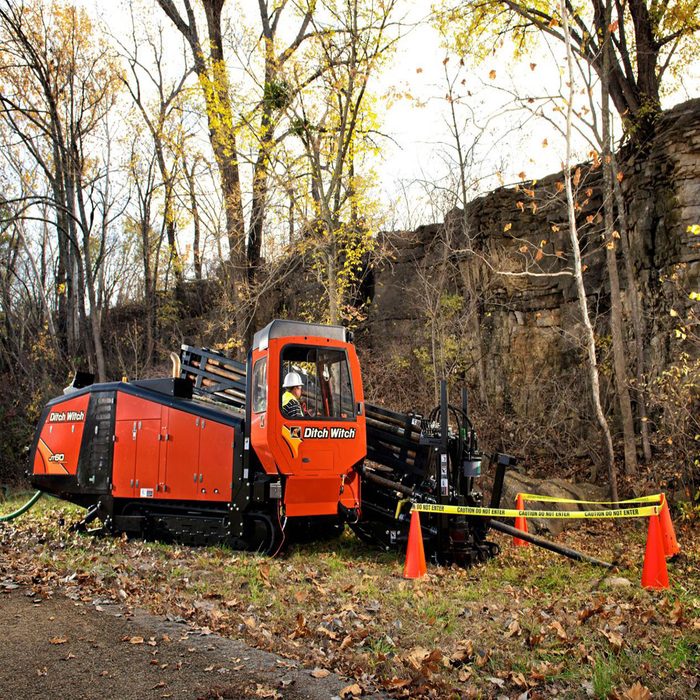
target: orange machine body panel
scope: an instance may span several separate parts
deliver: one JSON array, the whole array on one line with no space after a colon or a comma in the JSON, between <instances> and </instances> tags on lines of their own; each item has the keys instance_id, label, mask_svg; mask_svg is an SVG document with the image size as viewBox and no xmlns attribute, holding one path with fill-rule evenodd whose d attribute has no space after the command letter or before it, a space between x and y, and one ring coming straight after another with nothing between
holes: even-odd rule
<instances>
[{"instance_id":1,"label":"orange machine body panel","mask_svg":"<svg viewBox=\"0 0 700 700\"><path fill-rule=\"evenodd\" d=\"M270 338L267 348L254 348L252 354L251 445L266 472L284 476L284 503L286 516L337 515L339 502L348 509L360 508L359 478L353 468L366 456L366 435L363 391L359 364L353 344L329 338L306 336ZM308 369L301 401L311 401L312 385L317 409L301 418L289 419L282 414L283 374L289 369ZM335 409L327 410L333 400L332 374L342 375L346 392L342 411L337 396ZM256 400L256 393L263 390L255 382L262 377L262 372L256 373L256 364L263 359L266 364L266 395L263 400ZM347 387L351 387L351 396L347 396Z\"/></svg>"},{"instance_id":2,"label":"orange machine body panel","mask_svg":"<svg viewBox=\"0 0 700 700\"><path fill-rule=\"evenodd\" d=\"M76 475L89 399L88 393L72 398L68 397L63 401L57 402L51 409L46 418L39 437L35 454L33 466L33 473L39 475Z\"/></svg>"},{"instance_id":3,"label":"orange machine body panel","mask_svg":"<svg viewBox=\"0 0 700 700\"><path fill-rule=\"evenodd\" d=\"M232 497L234 428L191 412L167 406L152 399L145 399L120 390L117 396L112 495L117 498L150 498L180 500L228 501Z\"/></svg>"},{"instance_id":4,"label":"orange machine body panel","mask_svg":"<svg viewBox=\"0 0 700 700\"><path fill-rule=\"evenodd\" d=\"M200 424L200 436L198 481L196 498L200 500L219 501L231 501L233 483L233 463L235 432L233 427L216 422L209 419L201 419Z\"/></svg>"}]
</instances>

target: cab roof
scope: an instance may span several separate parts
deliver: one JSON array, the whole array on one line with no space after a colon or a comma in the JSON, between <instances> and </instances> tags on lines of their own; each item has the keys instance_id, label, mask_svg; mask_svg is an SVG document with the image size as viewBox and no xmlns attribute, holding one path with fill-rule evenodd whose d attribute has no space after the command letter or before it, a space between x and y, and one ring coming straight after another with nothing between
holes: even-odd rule
<instances>
[{"instance_id":1,"label":"cab roof","mask_svg":"<svg viewBox=\"0 0 700 700\"><path fill-rule=\"evenodd\" d=\"M262 329L255 333L253 345L258 350L266 349L271 339L302 336L326 338L343 342L348 342L348 333L346 327L301 322L299 321L275 319Z\"/></svg>"}]
</instances>

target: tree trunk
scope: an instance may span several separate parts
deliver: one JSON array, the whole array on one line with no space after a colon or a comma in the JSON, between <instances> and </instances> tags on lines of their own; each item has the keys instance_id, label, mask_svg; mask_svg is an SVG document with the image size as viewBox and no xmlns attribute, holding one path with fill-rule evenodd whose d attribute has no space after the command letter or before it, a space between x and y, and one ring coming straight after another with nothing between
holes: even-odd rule
<instances>
[{"instance_id":1,"label":"tree trunk","mask_svg":"<svg viewBox=\"0 0 700 700\"><path fill-rule=\"evenodd\" d=\"M249 311L247 284L247 263L245 247L245 226L238 163L237 145L227 71L223 53L221 14L225 0L202 0L206 18L209 39L208 43L210 62L206 60L207 53L203 49L198 36L194 13L189 0L184 0L188 23L181 17L172 0L157 0L161 7L189 43L206 107L210 141L219 171L226 221L226 232L229 244L229 255L226 280L234 309L236 331L240 340L244 341L249 334Z\"/></svg>"},{"instance_id":2,"label":"tree trunk","mask_svg":"<svg viewBox=\"0 0 700 700\"><path fill-rule=\"evenodd\" d=\"M270 154L273 142L274 125L272 117L274 101L283 98L276 93L281 86L273 86L275 75L274 39L269 22L265 16L263 20L265 51L265 62L263 106L260 125L259 144L253 175L253 192L248 237L247 255L248 271L248 283L253 284L260 262L263 231L267 205L268 173Z\"/></svg>"},{"instance_id":3,"label":"tree trunk","mask_svg":"<svg viewBox=\"0 0 700 700\"><path fill-rule=\"evenodd\" d=\"M186 159L183 158L183 168L187 179L190 202L190 206L193 219L193 254L195 279L201 282L202 278L201 228L201 224L197 199L195 175L197 160L193 162L191 170L188 169Z\"/></svg>"},{"instance_id":4,"label":"tree trunk","mask_svg":"<svg viewBox=\"0 0 700 700\"><path fill-rule=\"evenodd\" d=\"M615 245L613 206L614 193L612 164L610 104L607 77L610 64L610 34L608 21L605 32L603 46L603 61L604 69L601 81L603 157L604 207L604 217L606 233L606 258L611 299L611 331L616 390L622 423L625 460L624 468L625 474L633 474L637 471L636 440L633 415L627 379L627 365L623 329L624 323ZM611 19L611 7L610 0L606 1L606 18Z\"/></svg>"},{"instance_id":5,"label":"tree trunk","mask_svg":"<svg viewBox=\"0 0 700 700\"><path fill-rule=\"evenodd\" d=\"M179 286L183 279L183 268L177 247L175 214L173 204L173 178L167 166L160 135L154 132L153 136L155 143L155 150L159 169L164 188L164 210L165 228L168 245L168 258L173 269L177 286Z\"/></svg>"},{"instance_id":6,"label":"tree trunk","mask_svg":"<svg viewBox=\"0 0 700 700\"><path fill-rule=\"evenodd\" d=\"M563 24L566 48L569 86L566 114L566 157L564 169L570 239L574 263L574 276L576 283L580 311L585 330L586 347L588 358L589 377L596 417L602 433L608 457L608 473L612 500L618 501L617 475L612 438L607 420L603 411L600 398L600 390L594 331L589 317L586 291L583 277L583 273L576 221L575 202L572 188L571 167L571 138L574 90L574 80L573 57L570 38L568 11L564 0L560 0L560 8Z\"/></svg>"},{"instance_id":7,"label":"tree trunk","mask_svg":"<svg viewBox=\"0 0 700 700\"><path fill-rule=\"evenodd\" d=\"M649 462L652 456L647 409L644 344L646 335L646 326L643 309L643 299L638 286L629 241L629 232L627 222L624 197L621 186L617 178L613 178L613 185L617 205L620 233L620 239L629 299L629 313L631 317L634 331L636 392L637 396L637 412L640 424L644 461ZM618 166L615 154L611 151L611 166L614 172L618 172Z\"/></svg>"},{"instance_id":8,"label":"tree trunk","mask_svg":"<svg viewBox=\"0 0 700 700\"><path fill-rule=\"evenodd\" d=\"M327 279L329 303L329 323L332 325L337 325L340 319L339 314L339 304L337 282L336 258L337 254L334 233L329 233L329 239L327 255Z\"/></svg>"}]
</instances>

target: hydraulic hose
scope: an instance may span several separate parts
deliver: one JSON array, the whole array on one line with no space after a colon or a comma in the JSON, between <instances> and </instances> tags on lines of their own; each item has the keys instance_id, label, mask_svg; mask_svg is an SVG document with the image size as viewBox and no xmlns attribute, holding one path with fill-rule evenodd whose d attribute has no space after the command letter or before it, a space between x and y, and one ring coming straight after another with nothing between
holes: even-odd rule
<instances>
[{"instance_id":1,"label":"hydraulic hose","mask_svg":"<svg viewBox=\"0 0 700 700\"><path fill-rule=\"evenodd\" d=\"M30 509L39 499L42 495L43 491L37 491L25 504L15 511L6 515L0 515L0 522L5 522L10 521L18 517Z\"/></svg>"}]
</instances>

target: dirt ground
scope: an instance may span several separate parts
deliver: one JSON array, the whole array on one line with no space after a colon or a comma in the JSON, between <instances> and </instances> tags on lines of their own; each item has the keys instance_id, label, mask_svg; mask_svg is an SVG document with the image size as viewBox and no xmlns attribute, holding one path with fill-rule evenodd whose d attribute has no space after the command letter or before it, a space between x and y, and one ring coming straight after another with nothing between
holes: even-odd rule
<instances>
[{"instance_id":1,"label":"dirt ground","mask_svg":"<svg viewBox=\"0 0 700 700\"><path fill-rule=\"evenodd\" d=\"M156 617L137 610L130 612L107 601L75 601L57 592L44 599L25 587L7 583L0 587L0 698L5 699L118 700L248 698L326 699L338 696L347 683L334 674L321 678L313 677L296 662L250 647L238 640L226 639L181 622Z\"/></svg>"}]
</instances>

